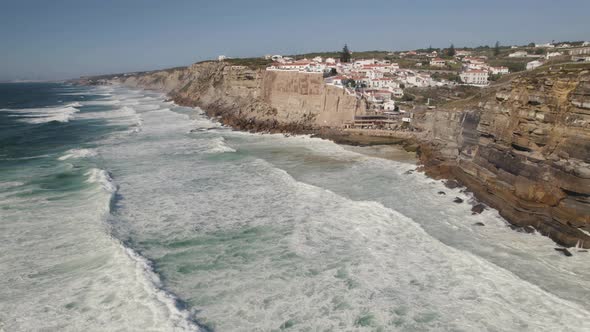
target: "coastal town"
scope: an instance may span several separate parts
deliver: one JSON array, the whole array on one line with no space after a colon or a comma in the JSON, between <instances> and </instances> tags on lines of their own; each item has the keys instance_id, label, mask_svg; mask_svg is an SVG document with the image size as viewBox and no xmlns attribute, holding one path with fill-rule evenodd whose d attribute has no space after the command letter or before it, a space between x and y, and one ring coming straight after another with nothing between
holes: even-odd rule
<instances>
[{"instance_id":1,"label":"coastal town","mask_svg":"<svg viewBox=\"0 0 590 332\"><path fill-rule=\"evenodd\" d=\"M467 89L473 93L479 88L485 88L505 75L515 72L534 69L545 64L590 61L590 42L562 43L531 43L525 46L501 46L497 43L491 47L467 48L455 49L453 45L445 49L429 49L382 53L370 58L358 57L345 45L341 53L307 56L266 55L264 59L272 62L266 67L266 71L289 71L322 76L326 85L332 86L342 89L348 94L364 100L368 106L367 115L359 116L345 124L347 128L396 130L402 128L411 128L412 110L436 107L436 92L444 91L449 95L460 95ZM415 99L425 91L434 92L420 102ZM228 60L226 56L219 56L218 61Z\"/></svg>"}]
</instances>

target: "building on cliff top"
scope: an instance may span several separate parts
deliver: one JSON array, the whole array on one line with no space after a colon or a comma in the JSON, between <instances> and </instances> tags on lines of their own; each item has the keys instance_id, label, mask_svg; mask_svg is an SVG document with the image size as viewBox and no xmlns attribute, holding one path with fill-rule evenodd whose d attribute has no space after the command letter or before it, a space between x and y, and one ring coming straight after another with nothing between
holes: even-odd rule
<instances>
[{"instance_id":1,"label":"building on cliff top","mask_svg":"<svg viewBox=\"0 0 590 332\"><path fill-rule=\"evenodd\" d=\"M484 70L470 69L472 70L467 70L461 73L460 76L461 80L464 84L476 86L484 86L488 84L488 70Z\"/></svg>"}]
</instances>

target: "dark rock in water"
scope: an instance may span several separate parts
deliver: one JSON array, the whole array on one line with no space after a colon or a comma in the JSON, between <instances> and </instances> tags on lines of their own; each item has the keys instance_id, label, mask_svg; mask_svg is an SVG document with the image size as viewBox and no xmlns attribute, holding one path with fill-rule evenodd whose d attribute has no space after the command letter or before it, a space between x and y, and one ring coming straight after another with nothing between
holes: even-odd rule
<instances>
[{"instance_id":1,"label":"dark rock in water","mask_svg":"<svg viewBox=\"0 0 590 332\"><path fill-rule=\"evenodd\" d=\"M439 191L438 194L441 195L445 195L447 194L443 191Z\"/></svg>"},{"instance_id":2,"label":"dark rock in water","mask_svg":"<svg viewBox=\"0 0 590 332\"><path fill-rule=\"evenodd\" d=\"M475 205L471 208L472 214L478 214L482 213L485 209L485 205L484 205L480 203Z\"/></svg>"},{"instance_id":3,"label":"dark rock in water","mask_svg":"<svg viewBox=\"0 0 590 332\"><path fill-rule=\"evenodd\" d=\"M456 198L452 201L454 202L457 203L462 203L463 201L464 200L458 197L454 197Z\"/></svg>"},{"instance_id":4,"label":"dark rock in water","mask_svg":"<svg viewBox=\"0 0 590 332\"><path fill-rule=\"evenodd\" d=\"M558 251L562 252L565 256L570 257L572 256L571 252L565 248L553 248L557 251Z\"/></svg>"},{"instance_id":5,"label":"dark rock in water","mask_svg":"<svg viewBox=\"0 0 590 332\"><path fill-rule=\"evenodd\" d=\"M444 183L447 188L452 189L456 188L460 186L458 182L453 180L447 180L449 181L445 181Z\"/></svg>"},{"instance_id":6,"label":"dark rock in water","mask_svg":"<svg viewBox=\"0 0 590 332\"><path fill-rule=\"evenodd\" d=\"M522 227L524 231L525 232L530 234L531 233L535 233L535 228L531 226L525 226L523 227Z\"/></svg>"},{"instance_id":7,"label":"dark rock in water","mask_svg":"<svg viewBox=\"0 0 590 332\"><path fill-rule=\"evenodd\" d=\"M413 172L414 170L409 170L405 172L403 173L407 175L414 173Z\"/></svg>"},{"instance_id":8,"label":"dark rock in water","mask_svg":"<svg viewBox=\"0 0 590 332\"><path fill-rule=\"evenodd\" d=\"M535 228L531 226L525 226L521 227L513 225L509 225L510 228L518 232L532 234L530 233L535 233Z\"/></svg>"},{"instance_id":9,"label":"dark rock in water","mask_svg":"<svg viewBox=\"0 0 590 332\"><path fill-rule=\"evenodd\" d=\"M481 222L477 222L472 225L479 226L485 226L485 224Z\"/></svg>"}]
</instances>

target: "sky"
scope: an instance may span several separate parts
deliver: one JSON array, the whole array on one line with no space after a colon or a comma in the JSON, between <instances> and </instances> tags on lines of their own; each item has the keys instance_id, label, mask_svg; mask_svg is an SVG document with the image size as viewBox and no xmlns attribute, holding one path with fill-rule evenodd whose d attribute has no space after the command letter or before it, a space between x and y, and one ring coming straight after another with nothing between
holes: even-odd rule
<instances>
[{"instance_id":1,"label":"sky","mask_svg":"<svg viewBox=\"0 0 590 332\"><path fill-rule=\"evenodd\" d=\"M56 80L88 75L148 70L185 65L223 55L241 57L340 50L345 43L353 50L405 50L432 47L493 45L497 41L504 45L570 40L590 40L590 0L469 0L359 0L355 1L261 0L192 0L0 0L0 80Z\"/></svg>"}]
</instances>

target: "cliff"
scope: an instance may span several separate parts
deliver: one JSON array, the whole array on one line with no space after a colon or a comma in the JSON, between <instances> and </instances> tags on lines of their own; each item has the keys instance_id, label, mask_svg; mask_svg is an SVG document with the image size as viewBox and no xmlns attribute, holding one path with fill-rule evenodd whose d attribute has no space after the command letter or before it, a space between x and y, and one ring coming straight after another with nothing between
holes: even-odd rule
<instances>
[{"instance_id":1,"label":"cliff","mask_svg":"<svg viewBox=\"0 0 590 332\"><path fill-rule=\"evenodd\" d=\"M479 97L451 105L456 109L430 111L416 114L414 124L419 131L420 157L427 173L436 177L453 178L466 185L480 199L499 210L501 215L516 226L532 226L557 242L569 246L581 245L590 248L590 150L590 72L582 67L570 69L544 69L521 75L505 83L485 91Z\"/></svg>"},{"instance_id":2,"label":"cliff","mask_svg":"<svg viewBox=\"0 0 590 332\"><path fill-rule=\"evenodd\" d=\"M120 78L119 82L129 86L153 89L166 92L180 105L200 107L211 116L219 117L223 123L240 129L260 131L303 133L325 127L341 127L345 121L353 120L355 114L364 114L366 109L365 101L349 94L342 88L324 85L322 74L279 71L268 71L261 69L252 69L242 66L233 66L215 62L206 62L192 65L183 70L161 71Z\"/></svg>"},{"instance_id":3,"label":"cliff","mask_svg":"<svg viewBox=\"0 0 590 332\"><path fill-rule=\"evenodd\" d=\"M405 140L409 134L419 146L419 156L426 172L433 177L455 179L465 185L480 199L496 209L516 227L528 230L531 226L563 245L590 247L590 75L587 67L543 69L510 77L470 99L455 102L442 109L415 112L412 122L414 131L399 133ZM184 68L121 77L116 80L125 85L165 91L179 104L200 107L226 124L241 129L257 131L308 133L324 128L340 128L356 114L365 114L366 108L364 101L336 87L323 85L322 75L255 69L209 61Z\"/></svg>"}]
</instances>

